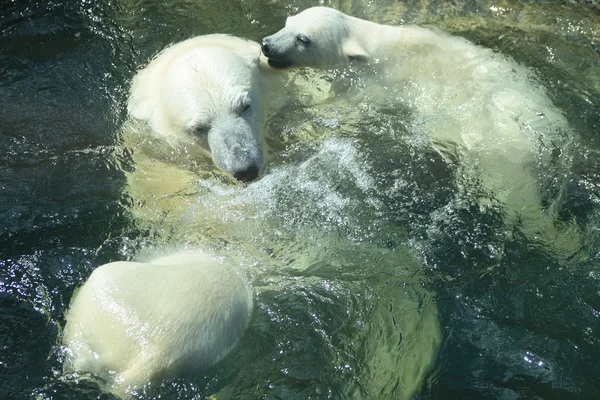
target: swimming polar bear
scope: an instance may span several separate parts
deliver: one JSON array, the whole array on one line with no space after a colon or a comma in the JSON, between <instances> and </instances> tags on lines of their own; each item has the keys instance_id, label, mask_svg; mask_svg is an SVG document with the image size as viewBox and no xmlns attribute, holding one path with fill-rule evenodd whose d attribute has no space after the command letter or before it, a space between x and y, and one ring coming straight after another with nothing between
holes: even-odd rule
<instances>
[{"instance_id":1,"label":"swimming polar bear","mask_svg":"<svg viewBox=\"0 0 600 400\"><path fill-rule=\"evenodd\" d=\"M129 118L121 129L122 145L130 150L132 167L127 173L127 194L132 206L131 210L140 224L153 228L159 225L171 228L187 222L182 219L194 197L194 182L200 178L216 175L225 180L231 180L229 174L241 181L250 181L257 178L264 163L262 138L260 133L264 125L264 115L273 97L271 89L279 87L278 80L282 75L261 61L260 44L220 33L192 38L166 48L133 78L128 101Z\"/></svg>"},{"instance_id":2,"label":"swimming polar bear","mask_svg":"<svg viewBox=\"0 0 600 400\"><path fill-rule=\"evenodd\" d=\"M196 373L222 359L241 336L251 315L252 303L250 288L231 267L201 253L182 252L144 262L114 262L98 267L79 290L67 313L63 341L67 350L66 371L86 371L104 379L108 390L123 397L148 383Z\"/></svg>"},{"instance_id":3,"label":"swimming polar bear","mask_svg":"<svg viewBox=\"0 0 600 400\"><path fill-rule=\"evenodd\" d=\"M373 66L368 88L371 98L387 103L396 101L409 108L413 117L411 131L425 135L440 154L448 161L456 165L458 185L464 196L479 197L484 207L499 202L509 224L520 221L529 237L541 236L562 246L563 238L558 238L551 213L557 212L542 205L542 184L539 179L553 163L568 162L569 156L565 148L568 125L562 113L555 107L543 88L534 83L530 71L509 58L460 38L436 30L415 26L386 26L349 16L331 8L313 7L287 19L285 27L262 40L262 50L270 66L281 69L300 67L328 68L367 64Z\"/></svg>"},{"instance_id":4,"label":"swimming polar bear","mask_svg":"<svg viewBox=\"0 0 600 400\"><path fill-rule=\"evenodd\" d=\"M183 142L192 147L202 144L210 153L214 162L218 168L231 174L238 180L251 181L257 177L263 165L263 151L259 133L263 117L262 80L263 71L260 66L260 48L258 44L244 39L222 34L213 34L193 38L171 46L164 50L133 78L128 105L129 115L135 119L147 122L153 132L173 145Z\"/></svg>"}]
</instances>

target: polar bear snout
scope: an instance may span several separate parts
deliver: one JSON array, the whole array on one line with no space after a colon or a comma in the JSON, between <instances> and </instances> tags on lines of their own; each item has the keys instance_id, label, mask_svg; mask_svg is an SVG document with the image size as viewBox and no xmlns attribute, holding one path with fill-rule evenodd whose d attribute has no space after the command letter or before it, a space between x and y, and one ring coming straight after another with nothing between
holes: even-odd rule
<instances>
[{"instance_id":1,"label":"polar bear snout","mask_svg":"<svg viewBox=\"0 0 600 400\"><path fill-rule=\"evenodd\" d=\"M287 68L292 66L292 57L286 54L287 52L282 49L281 42L285 43L287 41L275 38L275 36L279 35L281 31L273 35L269 36L262 39L261 44L261 49L263 53L268 59L268 64L273 68L278 69L282 69ZM293 48L293 46L283 46L288 47Z\"/></svg>"},{"instance_id":2,"label":"polar bear snout","mask_svg":"<svg viewBox=\"0 0 600 400\"><path fill-rule=\"evenodd\" d=\"M209 132L208 137L208 143L213 160L218 168L231 174L238 180L247 182L257 179L263 163L262 145L257 132L248 121L240 117L234 117L232 118L223 118L217 121Z\"/></svg>"},{"instance_id":3,"label":"polar bear snout","mask_svg":"<svg viewBox=\"0 0 600 400\"><path fill-rule=\"evenodd\" d=\"M271 41L270 37L266 37L262 39L261 45L261 49L263 53L266 57L270 57L271 51Z\"/></svg>"},{"instance_id":4,"label":"polar bear snout","mask_svg":"<svg viewBox=\"0 0 600 400\"><path fill-rule=\"evenodd\" d=\"M239 181L244 182L249 182L254 180L258 177L259 173L259 168L256 166L251 166L247 168L248 169L238 171L233 174L235 178Z\"/></svg>"}]
</instances>

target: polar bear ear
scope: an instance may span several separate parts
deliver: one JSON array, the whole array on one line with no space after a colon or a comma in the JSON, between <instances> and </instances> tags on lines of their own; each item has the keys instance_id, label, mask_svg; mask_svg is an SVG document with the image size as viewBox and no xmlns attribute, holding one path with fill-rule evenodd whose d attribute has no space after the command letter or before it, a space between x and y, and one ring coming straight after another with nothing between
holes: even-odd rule
<instances>
[{"instance_id":1,"label":"polar bear ear","mask_svg":"<svg viewBox=\"0 0 600 400\"><path fill-rule=\"evenodd\" d=\"M372 58L356 41L352 40L347 40L343 46L343 53L347 56L349 61L351 62L370 63Z\"/></svg>"}]
</instances>

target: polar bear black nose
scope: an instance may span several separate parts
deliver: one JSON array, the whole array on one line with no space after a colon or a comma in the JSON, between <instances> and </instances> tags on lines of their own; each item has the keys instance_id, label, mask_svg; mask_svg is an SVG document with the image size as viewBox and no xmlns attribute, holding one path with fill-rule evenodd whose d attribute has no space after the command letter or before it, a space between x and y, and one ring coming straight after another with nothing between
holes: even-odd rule
<instances>
[{"instance_id":1,"label":"polar bear black nose","mask_svg":"<svg viewBox=\"0 0 600 400\"><path fill-rule=\"evenodd\" d=\"M259 169L255 166L252 166L248 168L248 169L236 172L233 174L236 179L240 181L247 182L253 181L257 178L259 173Z\"/></svg>"},{"instance_id":2,"label":"polar bear black nose","mask_svg":"<svg viewBox=\"0 0 600 400\"><path fill-rule=\"evenodd\" d=\"M268 42L268 38L267 37L262 40L261 47L263 54L268 57L269 55L270 50L270 46Z\"/></svg>"}]
</instances>

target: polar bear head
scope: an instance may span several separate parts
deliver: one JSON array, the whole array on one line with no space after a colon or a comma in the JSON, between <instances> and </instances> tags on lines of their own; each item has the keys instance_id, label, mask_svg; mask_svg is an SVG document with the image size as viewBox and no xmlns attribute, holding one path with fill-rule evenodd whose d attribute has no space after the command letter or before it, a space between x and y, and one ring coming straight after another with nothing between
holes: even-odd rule
<instances>
[{"instance_id":1,"label":"polar bear head","mask_svg":"<svg viewBox=\"0 0 600 400\"><path fill-rule=\"evenodd\" d=\"M325 7L312 7L294 16L288 17L284 28L272 35L264 38L261 45L263 53L268 59L269 65L274 68L305 67L327 68L347 64L352 61L369 61L370 57L358 43L352 30L352 18L336 10Z\"/></svg>"},{"instance_id":2,"label":"polar bear head","mask_svg":"<svg viewBox=\"0 0 600 400\"><path fill-rule=\"evenodd\" d=\"M257 178L263 163L262 144L259 135L262 113L261 95L258 76L260 51L258 44L226 35L208 35L191 39L167 48L134 78L128 107L131 116L147 121L154 132L170 138L191 139L209 151L217 167L240 180L248 181Z\"/></svg>"}]
</instances>

